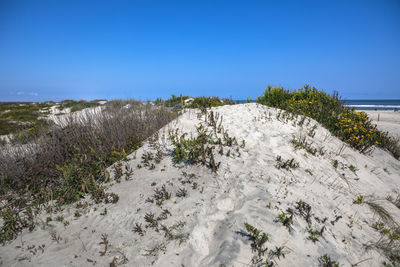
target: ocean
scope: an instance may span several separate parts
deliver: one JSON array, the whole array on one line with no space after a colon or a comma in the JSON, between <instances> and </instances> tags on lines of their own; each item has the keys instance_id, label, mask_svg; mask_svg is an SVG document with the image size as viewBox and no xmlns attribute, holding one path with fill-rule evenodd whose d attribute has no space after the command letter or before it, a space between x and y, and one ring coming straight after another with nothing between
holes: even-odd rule
<instances>
[{"instance_id":1,"label":"ocean","mask_svg":"<svg viewBox=\"0 0 400 267\"><path fill-rule=\"evenodd\" d=\"M400 100L345 100L344 102L346 106L353 107L357 110L400 110Z\"/></svg>"},{"instance_id":2,"label":"ocean","mask_svg":"<svg viewBox=\"0 0 400 267\"><path fill-rule=\"evenodd\" d=\"M350 107L354 107L357 110L400 110L400 99L396 100L343 100L344 104ZM246 100L238 100L239 103L246 103ZM251 102L255 102L254 100Z\"/></svg>"}]
</instances>

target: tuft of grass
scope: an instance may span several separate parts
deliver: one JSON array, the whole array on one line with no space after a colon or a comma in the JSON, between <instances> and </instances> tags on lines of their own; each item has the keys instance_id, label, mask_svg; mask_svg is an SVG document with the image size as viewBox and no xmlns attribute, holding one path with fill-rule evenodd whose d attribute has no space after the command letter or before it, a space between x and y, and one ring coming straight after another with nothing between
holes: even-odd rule
<instances>
[{"instance_id":1,"label":"tuft of grass","mask_svg":"<svg viewBox=\"0 0 400 267\"><path fill-rule=\"evenodd\" d=\"M372 210L381 217L384 221L394 225L396 224L391 214L381 205L375 201L365 201L365 202L370 208Z\"/></svg>"},{"instance_id":2,"label":"tuft of grass","mask_svg":"<svg viewBox=\"0 0 400 267\"><path fill-rule=\"evenodd\" d=\"M377 242L367 245L366 249L376 248L382 251L389 261L382 264L385 266L400 266L400 226L396 225L390 228L386 228L383 223L377 223L372 227L380 231L381 237Z\"/></svg>"},{"instance_id":3,"label":"tuft of grass","mask_svg":"<svg viewBox=\"0 0 400 267\"><path fill-rule=\"evenodd\" d=\"M291 139L291 142L295 148L296 149L304 149L309 153L315 156L317 154L318 150L318 149L313 147L312 144L307 142L305 136L299 136L301 137Z\"/></svg>"},{"instance_id":4,"label":"tuft of grass","mask_svg":"<svg viewBox=\"0 0 400 267\"><path fill-rule=\"evenodd\" d=\"M399 193L396 197L396 198L391 197L393 196L388 195L386 199L398 208L400 209L400 195Z\"/></svg>"}]
</instances>

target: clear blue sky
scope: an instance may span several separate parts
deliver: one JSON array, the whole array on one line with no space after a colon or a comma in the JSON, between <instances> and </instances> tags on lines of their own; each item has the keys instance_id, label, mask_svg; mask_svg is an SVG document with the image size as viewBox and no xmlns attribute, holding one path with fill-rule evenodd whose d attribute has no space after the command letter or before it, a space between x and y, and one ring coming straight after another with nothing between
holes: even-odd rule
<instances>
[{"instance_id":1,"label":"clear blue sky","mask_svg":"<svg viewBox=\"0 0 400 267\"><path fill-rule=\"evenodd\" d=\"M336 90L346 99L400 99L400 0L356 1L217 1L121 1L69 1L56 0L46 1L0 0L0 101L20 100L27 101L73 99L120 98L152 99L182 93L186 95L214 95L239 99L259 96L268 84L294 89L308 84L329 92Z\"/></svg>"}]
</instances>

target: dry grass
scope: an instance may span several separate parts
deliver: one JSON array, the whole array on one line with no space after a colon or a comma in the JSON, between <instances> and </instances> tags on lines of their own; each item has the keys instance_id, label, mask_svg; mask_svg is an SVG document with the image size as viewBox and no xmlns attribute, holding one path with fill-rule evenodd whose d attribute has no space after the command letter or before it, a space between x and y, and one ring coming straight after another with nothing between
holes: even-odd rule
<instances>
[{"instance_id":1,"label":"dry grass","mask_svg":"<svg viewBox=\"0 0 400 267\"><path fill-rule=\"evenodd\" d=\"M0 217L2 217L6 209L16 216L27 206L36 206L47 201L55 199L61 204L75 202L88 192L97 200L107 197L99 183L105 181L107 174L105 169L115 162L127 156L127 154L138 148L144 140L176 117L177 114L135 101L120 101L109 105L102 111L82 111L79 116L70 115L58 125L55 125L31 143L5 147L0 153L0 200L2 204Z\"/></svg>"}]
</instances>

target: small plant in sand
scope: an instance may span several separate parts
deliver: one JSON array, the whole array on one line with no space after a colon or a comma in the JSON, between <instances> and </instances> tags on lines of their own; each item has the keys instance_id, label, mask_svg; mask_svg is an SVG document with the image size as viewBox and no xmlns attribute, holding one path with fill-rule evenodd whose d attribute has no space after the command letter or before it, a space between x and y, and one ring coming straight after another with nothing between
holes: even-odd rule
<instances>
[{"instance_id":1,"label":"small plant in sand","mask_svg":"<svg viewBox=\"0 0 400 267\"><path fill-rule=\"evenodd\" d=\"M150 227L153 228L157 229L158 225L158 221L155 217L154 213L148 212L150 213L146 213L144 217L145 221L149 224L145 226L147 227L146 228Z\"/></svg>"},{"instance_id":2,"label":"small plant in sand","mask_svg":"<svg viewBox=\"0 0 400 267\"><path fill-rule=\"evenodd\" d=\"M133 227L133 231L137 233L142 236L144 236L145 232L146 231L142 228L142 224L136 223L135 222L135 227Z\"/></svg>"},{"instance_id":3,"label":"small plant in sand","mask_svg":"<svg viewBox=\"0 0 400 267\"><path fill-rule=\"evenodd\" d=\"M114 180L118 183L122 182L121 181L121 179L123 175L123 170L122 166L123 166L121 162L119 160L117 163L113 165L114 175Z\"/></svg>"},{"instance_id":4,"label":"small plant in sand","mask_svg":"<svg viewBox=\"0 0 400 267\"><path fill-rule=\"evenodd\" d=\"M280 168L287 170L291 169L295 169L299 167L299 163L294 160L294 158L293 158L289 160L283 160L281 156L277 156L276 161L275 167L279 169L282 169Z\"/></svg>"},{"instance_id":5,"label":"small plant in sand","mask_svg":"<svg viewBox=\"0 0 400 267\"><path fill-rule=\"evenodd\" d=\"M353 202L353 204L360 204L364 203L364 196L363 195L359 195Z\"/></svg>"},{"instance_id":6,"label":"small plant in sand","mask_svg":"<svg viewBox=\"0 0 400 267\"><path fill-rule=\"evenodd\" d=\"M164 236L170 241L175 241L180 245L185 242L186 242L189 236L190 235L186 233L182 233L181 230L184 227L185 223L181 221L180 221L169 227L168 227L164 225L161 226L161 230L164 232Z\"/></svg>"},{"instance_id":7,"label":"small plant in sand","mask_svg":"<svg viewBox=\"0 0 400 267\"><path fill-rule=\"evenodd\" d=\"M315 156L317 154L318 150L318 149L313 147L312 144L313 143L308 143L306 140L306 136L299 136L301 137L291 139L291 142L297 151L297 149L304 149L309 153Z\"/></svg>"},{"instance_id":8,"label":"small plant in sand","mask_svg":"<svg viewBox=\"0 0 400 267\"><path fill-rule=\"evenodd\" d=\"M290 233L293 229L292 224L293 226L293 219L294 215L293 210L292 211L289 207L287 210L287 213L283 212L280 214L278 216L276 220L276 221L280 222L287 228Z\"/></svg>"},{"instance_id":9,"label":"small plant in sand","mask_svg":"<svg viewBox=\"0 0 400 267\"><path fill-rule=\"evenodd\" d=\"M130 179L133 174L133 169L128 165L130 164L125 164L125 179L126 181L130 180Z\"/></svg>"},{"instance_id":10,"label":"small plant in sand","mask_svg":"<svg viewBox=\"0 0 400 267\"><path fill-rule=\"evenodd\" d=\"M349 167L348 165L349 170L353 172L354 173L356 173L357 169L358 170L354 165L350 165Z\"/></svg>"},{"instance_id":11,"label":"small plant in sand","mask_svg":"<svg viewBox=\"0 0 400 267\"><path fill-rule=\"evenodd\" d=\"M103 212L102 212L99 214L103 216L107 215L108 212L106 208L104 208Z\"/></svg>"},{"instance_id":12,"label":"small plant in sand","mask_svg":"<svg viewBox=\"0 0 400 267\"><path fill-rule=\"evenodd\" d=\"M166 189L165 185L164 185L160 188L156 188L154 191L154 198L156 202L157 205L160 206L163 204L164 200L167 200L171 198L171 193L169 193Z\"/></svg>"},{"instance_id":13,"label":"small plant in sand","mask_svg":"<svg viewBox=\"0 0 400 267\"><path fill-rule=\"evenodd\" d=\"M57 242L58 245L62 239L59 234L58 236L56 232L57 231L51 231L50 234L51 241L52 240Z\"/></svg>"},{"instance_id":14,"label":"small plant in sand","mask_svg":"<svg viewBox=\"0 0 400 267\"><path fill-rule=\"evenodd\" d=\"M101 237L101 242L98 244L103 245L104 245L104 250L99 252L100 256L104 256L107 253L109 245L108 236L107 234L102 234Z\"/></svg>"},{"instance_id":15,"label":"small plant in sand","mask_svg":"<svg viewBox=\"0 0 400 267\"><path fill-rule=\"evenodd\" d=\"M321 238L325 229L325 227L324 225L321 229L321 230L312 229L311 227L307 230L309 234L308 240L309 239L315 243L315 242L319 240L320 236Z\"/></svg>"},{"instance_id":16,"label":"small plant in sand","mask_svg":"<svg viewBox=\"0 0 400 267\"><path fill-rule=\"evenodd\" d=\"M187 190L184 188L179 188L177 192L176 191L176 196L179 197L186 197L187 195Z\"/></svg>"},{"instance_id":17,"label":"small plant in sand","mask_svg":"<svg viewBox=\"0 0 400 267\"><path fill-rule=\"evenodd\" d=\"M166 251L166 247L165 243L159 243L155 245L152 248L145 250L145 252L144 256L155 256L153 257L157 256L157 255L160 251L164 252Z\"/></svg>"},{"instance_id":18,"label":"small plant in sand","mask_svg":"<svg viewBox=\"0 0 400 267\"><path fill-rule=\"evenodd\" d=\"M262 266L271 267L275 265L276 263L275 259L277 258L280 259L281 257L285 258L286 254L290 253L285 246L278 247L276 245L274 249L270 249L267 254L268 248L265 243L269 240L269 235L265 233L251 225L247 223L244 223L247 233L252 243L251 242L252 251L257 254L252 258L252 264L256 266Z\"/></svg>"},{"instance_id":19,"label":"small plant in sand","mask_svg":"<svg viewBox=\"0 0 400 267\"><path fill-rule=\"evenodd\" d=\"M157 156L156 158L152 152L146 151L148 152L144 152L142 156L142 162L141 160L142 165L146 167L150 170L156 169L155 168L155 163L154 165L153 161L160 162L160 161Z\"/></svg>"},{"instance_id":20,"label":"small plant in sand","mask_svg":"<svg viewBox=\"0 0 400 267\"><path fill-rule=\"evenodd\" d=\"M338 160L334 160L332 161L332 165L336 170L337 168L339 163Z\"/></svg>"},{"instance_id":21,"label":"small plant in sand","mask_svg":"<svg viewBox=\"0 0 400 267\"><path fill-rule=\"evenodd\" d=\"M400 228L396 223L391 227L386 227L384 223L380 222L376 222L376 223L372 225L373 228L379 231L381 235L380 239L376 242L371 244L366 245L366 249L376 248L383 252L383 254L387 257L390 262L385 262L383 266L400 266Z\"/></svg>"},{"instance_id":22,"label":"small plant in sand","mask_svg":"<svg viewBox=\"0 0 400 267\"><path fill-rule=\"evenodd\" d=\"M118 202L119 198L119 196L117 194L113 193L107 193L105 198L104 201L106 204L111 203L115 204L116 203Z\"/></svg>"},{"instance_id":23,"label":"small plant in sand","mask_svg":"<svg viewBox=\"0 0 400 267\"><path fill-rule=\"evenodd\" d=\"M125 254L120 251L119 250L120 254L119 256L115 256L112 261L113 262L110 262L109 266L111 267L115 267L126 264L127 262L128 264L128 259Z\"/></svg>"},{"instance_id":24,"label":"small plant in sand","mask_svg":"<svg viewBox=\"0 0 400 267\"><path fill-rule=\"evenodd\" d=\"M324 267L339 267L339 263L338 262L333 260L326 254L322 256L318 259L319 263L319 266Z\"/></svg>"},{"instance_id":25,"label":"small plant in sand","mask_svg":"<svg viewBox=\"0 0 400 267\"><path fill-rule=\"evenodd\" d=\"M262 231L247 223L244 223L245 227L247 231L252 242L251 246L253 251L257 253L257 257L256 255L252 260L253 264L257 264L261 262L263 259L264 254L266 253L268 249L265 245L269 238L268 234L262 232ZM270 266L267 263L266 264L266 266Z\"/></svg>"},{"instance_id":26,"label":"small plant in sand","mask_svg":"<svg viewBox=\"0 0 400 267\"><path fill-rule=\"evenodd\" d=\"M301 200L297 202L296 203L296 209L300 215L301 216L305 219L309 226L311 226L311 218L313 215L311 212L311 206L307 203Z\"/></svg>"},{"instance_id":27,"label":"small plant in sand","mask_svg":"<svg viewBox=\"0 0 400 267\"><path fill-rule=\"evenodd\" d=\"M183 171L182 170L182 174L185 179L179 178L179 179L183 185L186 184L192 184L194 179L196 178L196 175L193 173L187 173Z\"/></svg>"}]
</instances>

